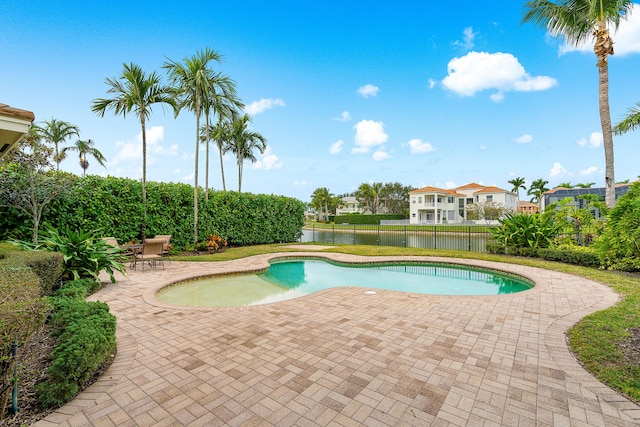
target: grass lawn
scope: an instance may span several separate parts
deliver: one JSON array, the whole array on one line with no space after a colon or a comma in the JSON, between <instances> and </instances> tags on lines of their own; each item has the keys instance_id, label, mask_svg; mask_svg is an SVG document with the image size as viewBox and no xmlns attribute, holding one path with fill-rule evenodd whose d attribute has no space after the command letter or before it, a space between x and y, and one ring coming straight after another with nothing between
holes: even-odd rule
<instances>
[{"instance_id":1,"label":"grass lawn","mask_svg":"<svg viewBox=\"0 0 640 427\"><path fill-rule=\"evenodd\" d=\"M636 330L636 338L640 338L640 275L629 275L531 258L525 258L457 251L377 246L341 245L333 245L328 251L367 256L400 255L439 256L478 259L524 265L559 271L587 278L608 285L621 296L619 303L608 309L586 316L568 331L570 349L587 370L602 382L619 391L637 402L640 402L640 348L638 348L638 339L632 344L632 333ZM294 248L287 248L288 244L273 244L236 248L229 248L220 253L195 256L176 256L171 259L189 261L219 261L235 259L266 253L298 251Z\"/></svg>"}]
</instances>

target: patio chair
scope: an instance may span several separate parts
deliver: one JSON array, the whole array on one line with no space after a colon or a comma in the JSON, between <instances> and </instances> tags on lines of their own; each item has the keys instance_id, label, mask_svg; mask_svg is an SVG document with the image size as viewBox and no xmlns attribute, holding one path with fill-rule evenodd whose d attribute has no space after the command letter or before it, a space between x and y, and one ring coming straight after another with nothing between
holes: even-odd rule
<instances>
[{"instance_id":1,"label":"patio chair","mask_svg":"<svg viewBox=\"0 0 640 427\"><path fill-rule=\"evenodd\" d=\"M137 268L137 263L142 262L142 269L143 273L147 262L150 268L156 268L158 262L164 267L162 252L164 239L154 238L152 239L146 239L143 245L141 253L135 254L135 262L134 269Z\"/></svg>"},{"instance_id":2,"label":"patio chair","mask_svg":"<svg viewBox=\"0 0 640 427\"><path fill-rule=\"evenodd\" d=\"M117 239L113 237L104 237L100 239L102 240L107 244L115 247L119 247L119 245Z\"/></svg>"},{"instance_id":3,"label":"patio chair","mask_svg":"<svg viewBox=\"0 0 640 427\"><path fill-rule=\"evenodd\" d=\"M172 236L173 235L157 235L153 238L156 239L164 239L165 243L163 244L163 248L162 255L167 258L170 263L169 250L170 252L170 243Z\"/></svg>"}]
</instances>

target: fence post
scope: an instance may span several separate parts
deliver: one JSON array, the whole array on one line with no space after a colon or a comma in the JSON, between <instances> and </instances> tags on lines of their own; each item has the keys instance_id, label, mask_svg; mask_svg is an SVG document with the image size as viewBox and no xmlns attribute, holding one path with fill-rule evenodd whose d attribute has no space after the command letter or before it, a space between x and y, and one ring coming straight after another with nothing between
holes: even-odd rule
<instances>
[{"instance_id":1,"label":"fence post","mask_svg":"<svg viewBox=\"0 0 640 427\"><path fill-rule=\"evenodd\" d=\"M377 235L377 241L379 247L380 245L380 226L378 223L377 232L378 230Z\"/></svg>"},{"instance_id":2,"label":"fence post","mask_svg":"<svg viewBox=\"0 0 640 427\"><path fill-rule=\"evenodd\" d=\"M356 226L354 223L353 234L353 243L355 246L356 242Z\"/></svg>"},{"instance_id":3,"label":"fence post","mask_svg":"<svg viewBox=\"0 0 640 427\"><path fill-rule=\"evenodd\" d=\"M332 244L335 244L335 222L332 226Z\"/></svg>"},{"instance_id":4,"label":"fence post","mask_svg":"<svg viewBox=\"0 0 640 427\"><path fill-rule=\"evenodd\" d=\"M434 236L434 249L437 249L437 228L435 224L434 224L433 228Z\"/></svg>"},{"instance_id":5,"label":"fence post","mask_svg":"<svg viewBox=\"0 0 640 427\"><path fill-rule=\"evenodd\" d=\"M468 229L468 250L470 253L471 249L471 227L469 224Z\"/></svg>"},{"instance_id":6,"label":"fence post","mask_svg":"<svg viewBox=\"0 0 640 427\"><path fill-rule=\"evenodd\" d=\"M404 247L407 247L407 227L405 224L404 229Z\"/></svg>"}]
</instances>

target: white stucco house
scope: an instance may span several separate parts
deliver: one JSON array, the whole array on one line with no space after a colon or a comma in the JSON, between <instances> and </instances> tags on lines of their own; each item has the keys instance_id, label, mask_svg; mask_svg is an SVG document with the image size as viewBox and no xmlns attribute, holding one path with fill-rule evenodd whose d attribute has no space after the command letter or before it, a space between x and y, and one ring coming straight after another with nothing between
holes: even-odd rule
<instances>
[{"instance_id":1,"label":"white stucco house","mask_svg":"<svg viewBox=\"0 0 640 427\"><path fill-rule=\"evenodd\" d=\"M471 204L489 202L500 204L509 210L517 211L518 199L517 194L494 186L485 186L475 183L471 183L451 189L444 189L428 186L410 192L410 224L428 224L461 223L466 220L466 207Z\"/></svg>"},{"instance_id":2,"label":"white stucco house","mask_svg":"<svg viewBox=\"0 0 640 427\"><path fill-rule=\"evenodd\" d=\"M19 143L26 134L35 118L32 112L11 107L9 105L0 103L0 158L4 157L15 145Z\"/></svg>"},{"instance_id":3,"label":"white stucco house","mask_svg":"<svg viewBox=\"0 0 640 427\"><path fill-rule=\"evenodd\" d=\"M341 203L336 209L335 215L344 215L358 213L363 213L359 206L359 204L356 197L351 196L347 196L341 198Z\"/></svg>"}]
</instances>

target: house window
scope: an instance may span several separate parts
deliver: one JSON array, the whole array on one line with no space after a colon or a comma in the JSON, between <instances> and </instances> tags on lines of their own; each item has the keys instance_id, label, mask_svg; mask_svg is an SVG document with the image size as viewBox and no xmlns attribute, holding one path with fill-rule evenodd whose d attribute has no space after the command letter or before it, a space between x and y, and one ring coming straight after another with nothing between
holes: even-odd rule
<instances>
[{"instance_id":1,"label":"house window","mask_svg":"<svg viewBox=\"0 0 640 427\"><path fill-rule=\"evenodd\" d=\"M437 201L438 203L442 203L443 198L440 196L438 196Z\"/></svg>"},{"instance_id":2,"label":"house window","mask_svg":"<svg viewBox=\"0 0 640 427\"><path fill-rule=\"evenodd\" d=\"M472 198L467 198L466 201L467 204L472 204L474 203L474 199Z\"/></svg>"},{"instance_id":3,"label":"house window","mask_svg":"<svg viewBox=\"0 0 640 427\"><path fill-rule=\"evenodd\" d=\"M415 204L416 203L416 199L414 196L412 199L412 203Z\"/></svg>"},{"instance_id":4,"label":"house window","mask_svg":"<svg viewBox=\"0 0 640 427\"><path fill-rule=\"evenodd\" d=\"M422 196L418 197L418 203L421 204L422 202L422 197L420 197Z\"/></svg>"},{"instance_id":5,"label":"house window","mask_svg":"<svg viewBox=\"0 0 640 427\"><path fill-rule=\"evenodd\" d=\"M447 198L447 202L450 204L453 204L454 202L454 197L450 196Z\"/></svg>"},{"instance_id":6,"label":"house window","mask_svg":"<svg viewBox=\"0 0 640 427\"><path fill-rule=\"evenodd\" d=\"M487 195L486 197L486 201L488 202L492 202L493 200L493 196L491 195Z\"/></svg>"}]
</instances>

